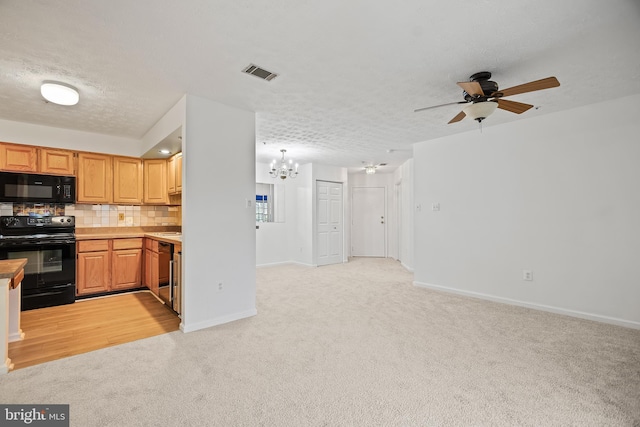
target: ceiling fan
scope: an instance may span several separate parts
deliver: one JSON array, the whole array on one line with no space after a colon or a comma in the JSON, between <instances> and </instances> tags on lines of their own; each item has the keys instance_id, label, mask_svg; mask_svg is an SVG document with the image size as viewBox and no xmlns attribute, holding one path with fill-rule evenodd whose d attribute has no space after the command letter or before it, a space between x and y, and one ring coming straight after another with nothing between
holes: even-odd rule
<instances>
[{"instance_id":1,"label":"ceiling fan","mask_svg":"<svg viewBox=\"0 0 640 427\"><path fill-rule=\"evenodd\" d=\"M372 162L367 162L363 161L362 163L365 165L364 168L366 174L375 174L378 167L387 165L387 163L379 163L374 165Z\"/></svg>"},{"instance_id":2,"label":"ceiling fan","mask_svg":"<svg viewBox=\"0 0 640 427\"><path fill-rule=\"evenodd\" d=\"M447 123L449 124L461 121L466 115L480 123L498 108L514 113L520 114L530 109L533 105L503 99L504 97L551 88L561 86L556 77L551 77L526 83L501 90L500 91L496 82L489 80L491 77L491 72L483 71L470 75L470 82L459 82L457 83L463 90L464 101L454 102L421 108L414 110L416 112L456 104L468 104L465 108Z\"/></svg>"}]
</instances>

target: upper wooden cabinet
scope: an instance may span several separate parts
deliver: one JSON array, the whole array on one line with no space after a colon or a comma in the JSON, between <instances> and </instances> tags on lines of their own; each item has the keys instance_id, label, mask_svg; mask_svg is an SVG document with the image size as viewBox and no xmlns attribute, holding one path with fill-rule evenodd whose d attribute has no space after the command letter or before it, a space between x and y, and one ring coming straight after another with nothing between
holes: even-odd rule
<instances>
[{"instance_id":1,"label":"upper wooden cabinet","mask_svg":"<svg viewBox=\"0 0 640 427\"><path fill-rule=\"evenodd\" d=\"M168 191L169 195L181 193L182 187L182 153L178 153L172 157L167 161L167 175Z\"/></svg>"},{"instance_id":2,"label":"upper wooden cabinet","mask_svg":"<svg viewBox=\"0 0 640 427\"><path fill-rule=\"evenodd\" d=\"M176 193L181 193L182 189L182 168L183 158L182 153L180 153L175 156L174 155L175 161L175 181Z\"/></svg>"},{"instance_id":3,"label":"upper wooden cabinet","mask_svg":"<svg viewBox=\"0 0 640 427\"><path fill-rule=\"evenodd\" d=\"M113 157L113 202L127 204L141 204L143 200L143 164L142 159L126 157Z\"/></svg>"},{"instance_id":4,"label":"upper wooden cabinet","mask_svg":"<svg viewBox=\"0 0 640 427\"><path fill-rule=\"evenodd\" d=\"M167 179L167 161L164 159L153 159L149 160L144 160L144 203L151 204L168 204Z\"/></svg>"},{"instance_id":5,"label":"upper wooden cabinet","mask_svg":"<svg viewBox=\"0 0 640 427\"><path fill-rule=\"evenodd\" d=\"M0 143L0 169L7 171L24 172L38 172L37 163L38 153L38 148L33 146Z\"/></svg>"},{"instance_id":6,"label":"upper wooden cabinet","mask_svg":"<svg viewBox=\"0 0 640 427\"><path fill-rule=\"evenodd\" d=\"M112 199L112 185L113 181L112 174L112 156L93 153L88 153L80 152L78 156L77 202L98 203L109 203Z\"/></svg>"},{"instance_id":7,"label":"upper wooden cabinet","mask_svg":"<svg viewBox=\"0 0 640 427\"><path fill-rule=\"evenodd\" d=\"M39 151L39 172L48 174L71 175L75 175L75 159L74 152L63 150L50 149L46 148L41 148Z\"/></svg>"},{"instance_id":8,"label":"upper wooden cabinet","mask_svg":"<svg viewBox=\"0 0 640 427\"><path fill-rule=\"evenodd\" d=\"M65 175L75 175L75 169L74 152L70 151L15 144L4 143L0 143L0 170L20 172Z\"/></svg>"}]
</instances>

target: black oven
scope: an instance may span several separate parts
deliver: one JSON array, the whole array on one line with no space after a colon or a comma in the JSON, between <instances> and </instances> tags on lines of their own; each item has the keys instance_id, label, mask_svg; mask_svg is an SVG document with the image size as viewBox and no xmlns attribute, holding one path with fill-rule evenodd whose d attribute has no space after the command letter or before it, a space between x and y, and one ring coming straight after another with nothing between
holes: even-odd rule
<instances>
[{"instance_id":1,"label":"black oven","mask_svg":"<svg viewBox=\"0 0 640 427\"><path fill-rule=\"evenodd\" d=\"M76 257L74 217L66 216L60 217L56 216L43 218L23 217L0 217L0 260L26 258L25 275L21 285L22 303L21 310L26 310L72 303L75 301L76 287Z\"/></svg>"},{"instance_id":2,"label":"black oven","mask_svg":"<svg viewBox=\"0 0 640 427\"><path fill-rule=\"evenodd\" d=\"M0 172L0 202L22 202L45 203L75 203L75 177L67 176L44 175L8 172Z\"/></svg>"}]
</instances>

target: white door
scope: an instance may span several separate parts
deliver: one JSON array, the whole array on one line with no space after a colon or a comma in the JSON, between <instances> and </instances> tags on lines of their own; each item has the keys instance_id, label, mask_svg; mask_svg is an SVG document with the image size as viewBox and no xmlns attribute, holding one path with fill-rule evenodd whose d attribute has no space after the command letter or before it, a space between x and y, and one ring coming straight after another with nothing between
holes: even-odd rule
<instances>
[{"instance_id":1,"label":"white door","mask_svg":"<svg viewBox=\"0 0 640 427\"><path fill-rule=\"evenodd\" d=\"M352 247L351 256L358 256L381 257L386 257L386 229L385 206L385 188L381 187L354 187L352 194Z\"/></svg>"},{"instance_id":2,"label":"white door","mask_svg":"<svg viewBox=\"0 0 640 427\"><path fill-rule=\"evenodd\" d=\"M332 182L316 181L316 199L317 213L316 217L317 227L317 266L338 263L343 263L343 221L342 184Z\"/></svg>"}]
</instances>

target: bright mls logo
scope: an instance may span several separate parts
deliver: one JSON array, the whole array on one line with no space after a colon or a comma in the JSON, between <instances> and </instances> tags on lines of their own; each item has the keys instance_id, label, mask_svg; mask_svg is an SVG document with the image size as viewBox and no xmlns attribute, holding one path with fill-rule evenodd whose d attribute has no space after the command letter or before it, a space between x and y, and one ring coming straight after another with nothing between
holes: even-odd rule
<instances>
[{"instance_id":1,"label":"bright mls logo","mask_svg":"<svg viewBox=\"0 0 640 427\"><path fill-rule=\"evenodd\" d=\"M69 427L69 405L65 404L45 405L4 405L0 404L0 426L8 426L29 425L43 427Z\"/></svg>"}]
</instances>

